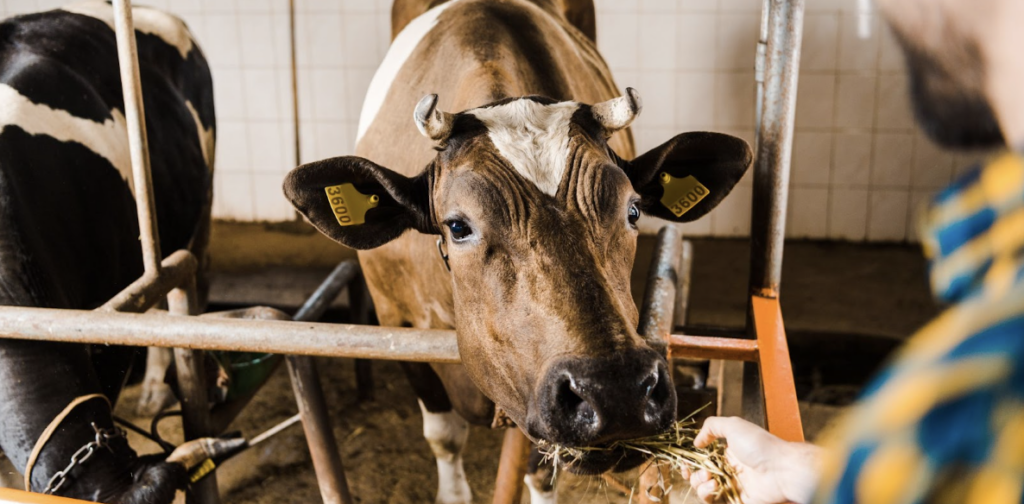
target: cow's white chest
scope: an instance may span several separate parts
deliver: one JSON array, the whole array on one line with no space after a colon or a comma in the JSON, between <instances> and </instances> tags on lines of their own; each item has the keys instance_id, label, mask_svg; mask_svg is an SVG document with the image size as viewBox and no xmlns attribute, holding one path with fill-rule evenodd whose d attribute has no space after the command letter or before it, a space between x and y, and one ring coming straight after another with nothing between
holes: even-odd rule
<instances>
[{"instance_id":1,"label":"cow's white chest","mask_svg":"<svg viewBox=\"0 0 1024 504\"><path fill-rule=\"evenodd\" d=\"M501 155L525 178L531 181L543 192L550 195L555 195L567 166L569 153L569 134L571 118L579 107L578 103L569 101L550 104L543 104L530 99L521 99L500 105L467 111L482 121L488 129L489 137Z\"/></svg>"}]
</instances>

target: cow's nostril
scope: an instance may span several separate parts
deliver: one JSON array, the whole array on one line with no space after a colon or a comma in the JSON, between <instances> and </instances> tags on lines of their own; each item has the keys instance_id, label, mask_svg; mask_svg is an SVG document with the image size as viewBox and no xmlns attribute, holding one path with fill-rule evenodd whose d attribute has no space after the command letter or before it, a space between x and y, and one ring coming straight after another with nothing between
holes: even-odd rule
<instances>
[{"instance_id":1,"label":"cow's nostril","mask_svg":"<svg viewBox=\"0 0 1024 504\"><path fill-rule=\"evenodd\" d=\"M663 370L659 365L659 369L650 375L643 382L646 387L647 401L644 416L647 423L658 423L658 419L663 415L665 407L670 403L674 403L673 392L670 382L666 377L661 377Z\"/></svg>"},{"instance_id":2,"label":"cow's nostril","mask_svg":"<svg viewBox=\"0 0 1024 504\"><path fill-rule=\"evenodd\" d=\"M644 392L644 397L650 398L652 393L659 382L657 371L656 371L646 377L641 383L641 388Z\"/></svg>"},{"instance_id":3,"label":"cow's nostril","mask_svg":"<svg viewBox=\"0 0 1024 504\"><path fill-rule=\"evenodd\" d=\"M662 404L668 401L671 390L669 384L665 381L658 381L650 395L650 399L657 404Z\"/></svg>"},{"instance_id":4,"label":"cow's nostril","mask_svg":"<svg viewBox=\"0 0 1024 504\"><path fill-rule=\"evenodd\" d=\"M574 390L574 383L572 379L568 378L560 383L556 395L556 401L561 411L575 411L580 404L586 402Z\"/></svg>"},{"instance_id":5,"label":"cow's nostril","mask_svg":"<svg viewBox=\"0 0 1024 504\"><path fill-rule=\"evenodd\" d=\"M589 430L595 427L599 422L597 413L592 405L580 395L582 392L579 388L575 380L570 376L566 376L559 385L556 394L556 399L557 409L572 418L577 428L581 428Z\"/></svg>"}]
</instances>

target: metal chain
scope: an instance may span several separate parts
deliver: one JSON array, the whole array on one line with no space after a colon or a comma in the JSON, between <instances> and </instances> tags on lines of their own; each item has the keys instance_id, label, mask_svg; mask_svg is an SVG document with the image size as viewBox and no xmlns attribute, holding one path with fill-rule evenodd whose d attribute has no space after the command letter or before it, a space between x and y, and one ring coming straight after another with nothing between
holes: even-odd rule
<instances>
[{"instance_id":1,"label":"metal chain","mask_svg":"<svg viewBox=\"0 0 1024 504\"><path fill-rule=\"evenodd\" d=\"M126 435L125 431L115 426L110 429L99 428L95 423L90 423L95 433L95 439L91 441L80 448L72 455L70 462L64 469L54 474L49 481L46 487L42 492L44 494L54 494L64 485L67 480L67 476L75 467L83 464L90 459L95 452L97 448L106 448L112 451L109 444L112 439L120 438L124 438Z\"/></svg>"}]
</instances>

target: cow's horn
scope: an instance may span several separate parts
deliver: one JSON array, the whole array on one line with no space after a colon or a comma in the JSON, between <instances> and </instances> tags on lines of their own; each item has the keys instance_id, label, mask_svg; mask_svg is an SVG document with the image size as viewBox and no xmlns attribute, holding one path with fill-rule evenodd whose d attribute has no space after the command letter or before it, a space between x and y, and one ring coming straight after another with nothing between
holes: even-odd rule
<instances>
[{"instance_id":1,"label":"cow's horn","mask_svg":"<svg viewBox=\"0 0 1024 504\"><path fill-rule=\"evenodd\" d=\"M217 457L241 449L247 442L241 438L224 439L220 438L201 438L186 442L176 448L167 458L167 462L180 464L187 469L191 469L207 459Z\"/></svg>"},{"instance_id":2,"label":"cow's horn","mask_svg":"<svg viewBox=\"0 0 1024 504\"><path fill-rule=\"evenodd\" d=\"M450 134L454 120L454 115L441 111L436 108L438 98L438 94L431 94L422 98L417 105L414 112L414 119L418 128L423 135L430 139L443 144Z\"/></svg>"},{"instance_id":3,"label":"cow's horn","mask_svg":"<svg viewBox=\"0 0 1024 504\"><path fill-rule=\"evenodd\" d=\"M638 92L632 87L626 89L625 95L603 102L592 105L593 116L604 128L609 134L629 126L639 114L642 108L642 102Z\"/></svg>"}]
</instances>

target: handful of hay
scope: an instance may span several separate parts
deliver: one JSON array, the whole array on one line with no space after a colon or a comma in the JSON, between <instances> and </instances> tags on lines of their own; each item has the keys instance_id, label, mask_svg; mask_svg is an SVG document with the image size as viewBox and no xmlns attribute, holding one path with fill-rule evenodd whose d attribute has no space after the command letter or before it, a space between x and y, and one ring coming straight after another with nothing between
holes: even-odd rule
<instances>
[{"instance_id":1,"label":"handful of hay","mask_svg":"<svg viewBox=\"0 0 1024 504\"><path fill-rule=\"evenodd\" d=\"M673 428L660 434L639 438L617 441L601 447L568 447L551 443L538 446L546 461L552 461L557 475L559 460L566 460L569 466L584 457L587 452L620 450L641 452L647 455L654 461L666 464L673 470L681 473L683 468L688 468L692 471L707 470L718 484L716 499L723 499L730 504L742 504L740 497L740 490L735 470L727 461L724 453L726 446L724 442L716 441L704 449L698 449L692 443L700 430L694 417L703 407L674 424Z\"/></svg>"}]
</instances>

